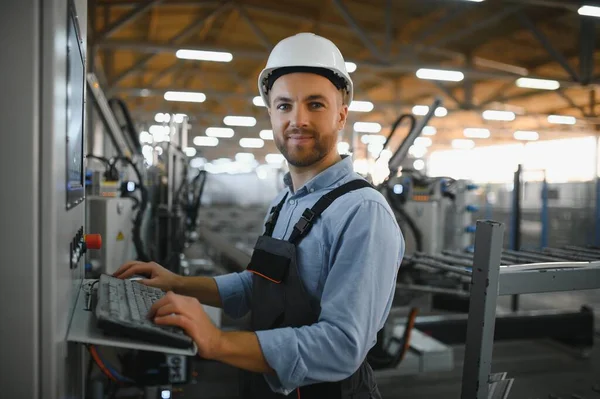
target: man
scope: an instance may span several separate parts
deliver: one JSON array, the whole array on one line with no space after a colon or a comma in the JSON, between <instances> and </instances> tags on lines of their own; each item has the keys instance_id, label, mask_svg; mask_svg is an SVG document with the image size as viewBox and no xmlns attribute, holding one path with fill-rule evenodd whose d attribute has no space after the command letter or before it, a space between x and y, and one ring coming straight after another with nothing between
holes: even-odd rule
<instances>
[{"instance_id":1,"label":"man","mask_svg":"<svg viewBox=\"0 0 600 399\"><path fill-rule=\"evenodd\" d=\"M308 33L302 33L283 40L273 50L259 78L259 90L267 106L277 147L287 160L290 170L284 179L287 186L276 198L247 270L214 278L178 276L153 263L128 262L114 274L122 279L138 273L151 277L140 282L171 291L153 306L150 315L157 324L172 325L182 327L196 342L200 356L229 364L247 371L241 383L241 396L245 398L273 398L287 395L297 398L380 398L372 371L365 359L388 315L394 293L397 273L404 251L404 240L390 208L381 194L354 172L351 157L340 157L337 151L337 133L344 128L353 94L353 85L340 52L330 40ZM240 317L252 310L252 331L224 332L215 327L204 312L201 303L222 308L231 317Z\"/></svg>"}]
</instances>

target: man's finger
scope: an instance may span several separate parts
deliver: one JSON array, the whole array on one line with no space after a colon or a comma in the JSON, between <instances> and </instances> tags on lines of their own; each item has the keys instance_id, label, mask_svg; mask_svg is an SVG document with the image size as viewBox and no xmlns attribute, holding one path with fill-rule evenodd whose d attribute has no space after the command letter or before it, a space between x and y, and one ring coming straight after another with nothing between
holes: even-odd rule
<instances>
[{"instance_id":1,"label":"man's finger","mask_svg":"<svg viewBox=\"0 0 600 399\"><path fill-rule=\"evenodd\" d=\"M129 267L129 268L116 277L123 279L125 279L138 274L138 275L151 276L153 267L144 263L139 263Z\"/></svg>"},{"instance_id":2,"label":"man's finger","mask_svg":"<svg viewBox=\"0 0 600 399\"><path fill-rule=\"evenodd\" d=\"M173 302L170 296L163 296L163 297L153 303L149 310L149 315L151 314L155 314L160 308L169 304Z\"/></svg>"},{"instance_id":3,"label":"man's finger","mask_svg":"<svg viewBox=\"0 0 600 399\"><path fill-rule=\"evenodd\" d=\"M127 270L131 267L137 264L141 264L143 262L135 261L128 261L119 267L113 274L114 277L118 277L121 274Z\"/></svg>"},{"instance_id":4,"label":"man's finger","mask_svg":"<svg viewBox=\"0 0 600 399\"><path fill-rule=\"evenodd\" d=\"M165 316L155 317L154 320L155 324L159 325L163 325L176 326L181 328L189 335L191 335L193 323L191 319L186 316L179 314L170 314Z\"/></svg>"},{"instance_id":5,"label":"man's finger","mask_svg":"<svg viewBox=\"0 0 600 399\"><path fill-rule=\"evenodd\" d=\"M149 315L148 313L148 318L160 317L172 314L181 314L181 312L175 304L171 302L163 306L161 306L154 310L151 308Z\"/></svg>"}]
</instances>

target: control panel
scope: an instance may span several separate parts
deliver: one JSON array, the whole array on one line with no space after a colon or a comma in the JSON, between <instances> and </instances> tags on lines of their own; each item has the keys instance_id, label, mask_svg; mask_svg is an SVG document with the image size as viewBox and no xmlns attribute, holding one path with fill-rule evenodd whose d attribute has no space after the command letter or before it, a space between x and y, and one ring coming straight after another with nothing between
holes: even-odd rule
<instances>
[{"instance_id":1,"label":"control panel","mask_svg":"<svg viewBox=\"0 0 600 399\"><path fill-rule=\"evenodd\" d=\"M80 260L85 253L89 249L93 249L97 250L102 248L102 239L101 235L97 234L84 234L84 230L81 226L70 243L70 269L75 269L79 263Z\"/></svg>"}]
</instances>

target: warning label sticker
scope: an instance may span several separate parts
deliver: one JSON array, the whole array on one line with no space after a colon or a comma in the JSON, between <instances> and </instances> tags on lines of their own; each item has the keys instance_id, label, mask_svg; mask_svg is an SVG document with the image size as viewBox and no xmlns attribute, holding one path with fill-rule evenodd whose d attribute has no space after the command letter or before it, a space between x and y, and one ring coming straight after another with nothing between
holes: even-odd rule
<instances>
[{"instance_id":1,"label":"warning label sticker","mask_svg":"<svg viewBox=\"0 0 600 399\"><path fill-rule=\"evenodd\" d=\"M125 238L123 233L121 232L119 232L116 239L118 240L116 241L123 241L124 239Z\"/></svg>"}]
</instances>

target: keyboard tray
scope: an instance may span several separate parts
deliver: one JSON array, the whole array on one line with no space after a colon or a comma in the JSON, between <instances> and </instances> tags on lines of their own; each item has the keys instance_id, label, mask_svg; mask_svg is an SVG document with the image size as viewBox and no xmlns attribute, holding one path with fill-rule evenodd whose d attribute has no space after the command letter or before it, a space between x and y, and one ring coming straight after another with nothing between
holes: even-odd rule
<instances>
[{"instance_id":1,"label":"keyboard tray","mask_svg":"<svg viewBox=\"0 0 600 399\"><path fill-rule=\"evenodd\" d=\"M116 347L173 354L192 356L197 354L197 346L189 349L184 349L161 345L154 344L128 337L108 336L96 326L96 321L93 308L87 311L87 293L85 289L93 280L84 280L79 289L77 300L67 334L67 341L85 344L91 344L103 346Z\"/></svg>"}]
</instances>

